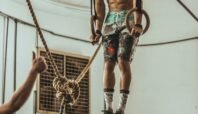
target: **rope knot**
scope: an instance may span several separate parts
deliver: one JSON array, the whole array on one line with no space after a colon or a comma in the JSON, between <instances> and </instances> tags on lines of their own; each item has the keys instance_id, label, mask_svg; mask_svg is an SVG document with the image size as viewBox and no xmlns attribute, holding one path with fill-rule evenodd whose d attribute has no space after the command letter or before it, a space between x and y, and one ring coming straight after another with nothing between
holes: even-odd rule
<instances>
[{"instance_id":1,"label":"rope knot","mask_svg":"<svg viewBox=\"0 0 198 114\"><path fill-rule=\"evenodd\" d=\"M69 104L73 105L74 104L75 104L78 99L80 95L80 88L78 83L76 82L78 81L72 80L67 80L63 77L56 77L53 81L53 86L57 92L56 95L56 96L58 99L62 99L64 98L66 103Z\"/></svg>"}]
</instances>

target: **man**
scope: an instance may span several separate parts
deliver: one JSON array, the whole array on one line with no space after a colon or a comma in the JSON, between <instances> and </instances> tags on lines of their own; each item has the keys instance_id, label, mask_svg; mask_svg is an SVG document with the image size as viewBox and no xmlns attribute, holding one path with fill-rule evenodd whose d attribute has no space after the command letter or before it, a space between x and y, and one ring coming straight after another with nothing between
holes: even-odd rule
<instances>
[{"instance_id":1,"label":"man","mask_svg":"<svg viewBox=\"0 0 198 114\"><path fill-rule=\"evenodd\" d=\"M33 57L32 66L30 71L28 77L21 87L14 93L11 99L11 100L4 104L0 106L0 114L12 114L14 113L22 107L25 102L28 98L30 94L33 87L35 81L38 75L38 73L40 73L44 71L46 68L47 70L47 65L44 58L40 57L35 58L37 57L36 56L34 52L33 53Z\"/></svg>"},{"instance_id":2,"label":"man","mask_svg":"<svg viewBox=\"0 0 198 114\"><path fill-rule=\"evenodd\" d=\"M105 110L105 114L113 114L112 101L113 103L113 96L115 81L114 66L115 68L116 63L118 64L120 72L121 72L120 85L120 94L121 94L118 108L116 110L116 114L124 114L127 100L129 93L130 86L131 80L131 72L130 63L132 51L133 40L140 35L142 31L142 27L141 23L142 19L142 15L139 10L135 14L135 16L129 16L131 21L136 24L133 28L130 33L124 32L115 32L118 30L124 25L125 17L128 11L132 8L137 8L141 10L142 6L142 1L140 0L107 0L108 7L109 11L107 15L106 14L106 18L104 21L105 15L105 5L104 0L96 0L96 12L97 16L96 25L96 36L92 38L93 43L97 43L102 35L101 31L102 29L103 28L103 35L105 35L104 39L103 37L104 57L105 61L104 65L103 84L104 88ZM101 26L103 26L103 21L104 23L104 27Z\"/></svg>"}]
</instances>

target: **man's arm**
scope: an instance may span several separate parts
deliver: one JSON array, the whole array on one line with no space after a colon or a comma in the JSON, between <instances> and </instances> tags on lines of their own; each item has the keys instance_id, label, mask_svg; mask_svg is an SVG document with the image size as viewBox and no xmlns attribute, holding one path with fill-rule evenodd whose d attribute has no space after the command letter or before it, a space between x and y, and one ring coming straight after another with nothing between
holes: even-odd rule
<instances>
[{"instance_id":1,"label":"man's arm","mask_svg":"<svg viewBox=\"0 0 198 114\"><path fill-rule=\"evenodd\" d=\"M142 21L142 13L140 11L136 11L138 12L135 12L135 25L132 30L131 33L132 36L139 37L143 30L142 29L142 23L141 25ZM138 8L136 9L141 10L143 6L142 0L133 0L133 8Z\"/></svg>"},{"instance_id":2,"label":"man's arm","mask_svg":"<svg viewBox=\"0 0 198 114\"><path fill-rule=\"evenodd\" d=\"M0 105L0 114L12 114L18 110L20 109L20 108L25 102L28 98L30 94L33 87L35 81L37 77L37 74L45 70L47 66L45 60L42 58L41 57L37 58L35 57L35 53L33 53L33 62L32 67L29 73L28 77L21 87L14 93L10 101L5 104L4 103L1 107Z\"/></svg>"},{"instance_id":3,"label":"man's arm","mask_svg":"<svg viewBox=\"0 0 198 114\"><path fill-rule=\"evenodd\" d=\"M96 0L96 5L95 3L96 7L96 15L97 13L96 22L96 32L95 30L96 34L97 35L93 35L91 36L92 44L97 44L98 43L100 38L102 34L101 32L103 24L103 23L105 16L105 5L104 0Z\"/></svg>"},{"instance_id":4,"label":"man's arm","mask_svg":"<svg viewBox=\"0 0 198 114\"><path fill-rule=\"evenodd\" d=\"M96 0L96 11L97 15L96 26L96 30L97 30L101 31L102 29L103 23L105 16L105 5L104 0Z\"/></svg>"},{"instance_id":5,"label":"man's arm","mask_svg":"<svg viewBox=\"0 0 198 114\"><path fill-rule=\"evenodd\" d=\"M31 70L27 79L23 85L14 93L10 101L5 104L3 104L0 108L0 114L11 114L15 112L20 109L20 108L25 102L29 96L31 92L33 86L36 79L37 72L36 72L31 69Z\"/></svg>"},{"instance_id":6,"label":"man's arm","mask_svg":"<svg viewBox=\"0 0 198 114\"><path fill-rule=\"evenodd\" d=\"M134 0L133 6L134 5L133 7L139 9L140 11L143 7L143 0ZM141 24L142 22L142 14L140 12L136 12L135 17L135 24Z\"/></svg>"}]
</instances>

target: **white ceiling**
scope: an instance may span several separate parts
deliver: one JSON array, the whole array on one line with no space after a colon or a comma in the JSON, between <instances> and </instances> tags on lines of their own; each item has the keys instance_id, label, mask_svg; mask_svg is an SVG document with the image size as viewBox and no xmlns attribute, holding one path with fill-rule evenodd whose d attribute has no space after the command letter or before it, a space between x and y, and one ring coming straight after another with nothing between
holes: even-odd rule
<instances>
[{"instance_id":1,"label":"white ceiling","mask_svg":"<svg viewBox=\"0 0 198 114\"><path fill-rule=\"evenodd\" d=\"M50 1L51 3L60 5L68 7L78 8L83 9L89 9L90 7L90 0L47 0L45 1Z\"/></svg>"},{"instance_id":2,"label":"white ceiling","mask_svg":"<svg viewBox=\"0 0 198 114\"><path fill-rule=\"evenodd\" d=\"M87 9L86 10L90 8L90 1L92 0L45 0L53 4L59 5L63 7L68 7L78 9L85 9L83 10ZM197 0L191 0L185 1L187 0L182 0L182 3L183 1L185 5L196 15L198 15Z\"/></svg>"},{"instance_id":3,"label":"white ceiling","mask_svg":"<svg viewBox=\"0 0 198 114\"><path fill-rule=\"evenodd\" d=\"M198 17L198 0L181 0L194 14L195 15Z\"/></svg>"}]
</instances>

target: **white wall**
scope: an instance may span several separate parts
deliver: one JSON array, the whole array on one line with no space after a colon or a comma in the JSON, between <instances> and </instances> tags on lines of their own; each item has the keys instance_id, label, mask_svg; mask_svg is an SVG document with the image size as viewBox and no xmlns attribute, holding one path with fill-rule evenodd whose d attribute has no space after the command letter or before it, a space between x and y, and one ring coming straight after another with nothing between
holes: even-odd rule
<instances>
[{"instance_id":1,"label":"white wall","mask_svg":"<svg viewBox=\"0 0 198 114\"><path fill-rule=\"evenodd\" d=\"M86 29L84 29L88 27L89 28L89 21L90 17L89 12L83 12L79 10L75 10L64 8L58 7L55 5L44 2L46 1L34 0L32 3L35 10L36 16L39 17L38 19L41 27L44 28L48 29L57 33L58 33L79 38L88 40L88 38L89 34L87 34L90 29ZM1 0L0 2L1 4L0 5L1 11L3 11L13 16L23 20L27 22L33 23L32 18L29 11L27 6L25 0Z\"/></svg>"},{"instance_id":2,"label":"white wall","mask_svg":"<svg viewBox=\"0 0 198 114\"><path fill-rule=\"evenodd\" d=\"M144 47L138 47L135 56L135 61L131 64L133 73L133 82L131 86L131 94L128 103L126 113L142 114L198 114L198 91L197 93L198 86L197 79L198 81L197 63L198 53L197 40L193 40L185 42L165 45ZM141 37L141 44L162 42L197 36L198 24L176 1L170 0L146 0L144 5L151 18L151 25L148 33ZM89 12L68 9L60 7L37 0L32 1L39 21L42 27L58 33L87 40L90 33L89 24ZM17 68L17 89L25 79L31 64L31 53L36 47L36 37L35 30L31 27L26 26L19 24L18 27ZM91 70L91 114L99 114L103 108L102 77L103 62L102 49L93 64ZM75 53L87 56L91 56L96 47L94 47L88 43L57 37L45 32L44 34L50 48L61 51ZM32 20L24 0L0 0L0 10L8 14L28 22L32 23ZM33 114L33 93L26 104L17 114ZM9 42L9 55L13 56L13 31L14 29L13 22L10 23ZM13 71L13 57L8 57L8 71ZM117 80L114 108L116 108L118 103L118 95L119 89ZM6 89L6 99L9 99L11 95L13 87L11 82L10 87ZM9 72L7 77L12 80L13 73ZM1 72L2 57L0 60L0 74ZM0 46L2 46L2 41L3 37L1 35ZM39 40L39 47L43 47L43 46ZM0 57L2 53L2 48L0 48ZM116 74L120 73L116 67ZM3 23L0 17L0 26ZM1 76L0 77L0 86L1 84ZM2 32L2 28L0 28L0 32Z\"/></svg>"},{"instance_id":3,"label":"white wall","mask_svg":"<svg viewBox=\"0 0 198 114\"><path fill-rule=\"evenodd\" d=\"M6 87L5 90L6 88L5 99L6 99L10 97L13 91L13 63L14 65L13 60L14 60L13 57L14 52L13 51L13 47L12 47L14 44L13 35L14 37L14 29L10 29L9 33L8 31L7 43L8 41L7 46L7 57L6 70L5 72L7 76L6 79L6 80L11 83L6 83ZM0 66L1 70L0 69L1 77L0 81L1 87L1 93L0 97L2 101L2 82L3 76L4 70L3 72L4 64L2 63L6 63L5 62L3 57L5 52L4 53L4 48L6 48L6 45L5 47L4 42L6 42L6 38L4 38L4 36L6 33L4 31L4 20L2 16L1 19L1 25L2 25L1 29L1 33L2 33L0 37L1 39L1 58L0 62L1 68ZM10 20L9 19L9 23L8 27L10 28L14 28L14 21ZM5 26L7 26L6 24Z\"/></svg>"},{"instance_id":4,"label":"white wall","mask_svg":"<svg viewBox=\"0 0 198 114\"><path fill-rule=\"evenodd\" d=\"M177 40L190 37L197 36L198 36L197 32L198 28L198 23L190 15L177 1L178 0L145 0L145 6L144 4L145 9L148 13L151 19L151 25L149 31L143 36L142 37L141 43L153 43L160 42ZM191 0L193 1L196 3L198 2L195 0ZM181 0L184 1L186 0Z\"/></svg>"},{"instance_id":5,"label":"white wall","mask_svg":"<svg viewBox=\"0 0 198 114\"><path fill-rule=\"evenodd\" d=\"M176 113L185 114L197 114L198 110L197 108L198 104L198 100L197 95L198 95L197 88L198 90L197 82L198 78L197 76L198 70L197 72L198 63L197 65L198 59L197 61L198 53L197 51L198 47L198 42L194 41L187 42L160 46L148 47L141 47L137 49L137 51L133 65L133 86L131 90L131 96L129 102L128 100L129 106L128 104L127 112L138 114L145 114L143 113L152 114L178 114Z\"/></svg>"},{"instance_id":6,"label":"white wall","mask_svg":"<svg viewBox=\"0 0 198 114\"><path fill-rule=\"evenodd\" d=\"M6 90L5 99L11 98L9 97L12 95L13 89L13 78L14 74L13 71L14 61L13 63L14 58L13 60L14 54L13 46L14 44L14 39L13 41L14 37L14 29L11 28L14 28L14 21L10 20L9 24L9 28L10 28L8 33L8 37L7 41L8 40L7 54L7 58L6 73L6 78L7 82L8 82L10 83L6 83L6 88L5 88Z\"/></svg>"},{"instance_id":7,"label":"white wall","mask_svg":"<svg viewBox=\"0 0 198 114\"><path fill-rule=\"evenodd\" d=\"M32 51L35 51L36 43L36 30L31 27L26 26L19 24L18 23L18 27L17 44L17 73L16 71L17 83L16 81L17 87L15 88L19 88L19 86L23 83L27 76L31 66L32 56ZM34 97L32 93L30 96L30 97L26 103L21 110L17 112L18 114L33 113L33 101Z\"/></svg>"}]
</instances>

